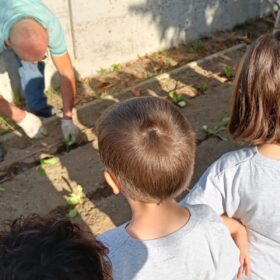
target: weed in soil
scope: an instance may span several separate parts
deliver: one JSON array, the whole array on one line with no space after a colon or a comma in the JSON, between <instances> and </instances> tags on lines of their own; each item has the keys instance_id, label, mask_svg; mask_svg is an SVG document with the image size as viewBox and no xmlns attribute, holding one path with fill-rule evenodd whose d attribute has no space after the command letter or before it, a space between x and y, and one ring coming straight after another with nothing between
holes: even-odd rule
<instances>
[{"instance_id":1,"label":"weed in soil","mask_svg":"<svg viewBox=\"0 0 280 280\"><path fill-rule=\"evenodd\" d=\"M160 62L160 57L157 53L153 53L150 57L150 58L153 62L158 63Z\"/></svg>"},{"instance_id":2,"label":"weed in soil","mask_svg":"<svg viewBox=\"0 0 280 280\"><path fill-rule=\"evenodd\" d=\"M233 68L230 66L225 66L223 70L223 74L225 75L228 80L232 80L234 76L234 72L235 72Z\"/></svg>"},{"instance_id":3,"label":"weed in soil","mask_svg":"<svg viewBox=\"0 0 280 280\"><path fill-rule=\"evenodd\" d=\"M70 218L75 218L78 214L78 212L76 208L75 207L80 204L82 204L85 197L84 191L81 185L78 185L76 191L71 193L67 196L66 195L66 200L67 204L70 208L67 215Z\"/></svg>"},{"instance_id":4,"label":"weed in soil","mask_svg":"<svg viewBox=\"0 0 280 280\"><path fill-rule=\"evenodd\" d=\"M205 126L203 126L203 130L207 133L207 137L213 137L217 138L222 141L227 141L228 139L220 134L222 132L226 130L229 121L229 117L224 117L221 124L212 128L208 128L205 124Z\"/></svg>"},{"instance_id":5,"label":"weed in soil","mask_svg":"<svg viewBox=\"0 0 280 280\"><path fill-rule=\"evenodd\" d=\"M74 145L75 142L71 134L67 137L69 138L65 141L67 142L65 143L68 148L69 148L73 145Z\"/></svg>"},{"instance_id":6,"label":"weed in soil","mask_svg":"<svg viewBox=\"0 0 280 280\"><path fill-rule=\"evenodd\" d=\"M183 65L189 62L228 48L241 42L247 44L264 33L271 32L274 24L274 20L270 15L269 16L240 25L229 31L224 31L210 34L208 38L202 38L197 41L188 44L184 44L165 50L141 57L133 61L121 64L121 71L111 71L113 66L110 69L100 68L98 72L99 76L91 77L86 78L79 82L76 104L82 105L97 98L102 92L110 87L110 91L111 95L121 91L128 87L135 85L144 79L148 79L157 75L160 73L168 71L178 66ZM62 106L60 94L57 92L52 93L52 89L47 92L49 104L57 108L61 108ZM11 131L0 119L0 135ZM117 70L119 66L113 67ZM102 88L100 88L100 83Z\"/></svg>"},{"instance_id":7,"label":"weed in soil","mask_svg":"<svg viewBox=\"0 0 280 280\"><path fill-rule=\"evenodd\" d=\"M177 106L181 108L183 108L187 106L187 101L184 99L182 95L177 94L176 91L170 91L168 94L169 99Z\"/></svg>"},{"instance_id":8,"label":"weed in soil","mask_svg":"<svg viewBox=\"0 0 280 280\"><path fill-rule=\"evenodd\" d=\"M66 198L66 201L68 205L73 206L77 205L82 203L84 196L84 194L82 186L78 185L77 187L77 191L74 193L75 192L70 193Z\"/></svg>"},{"instance_id":9,"label":"weed in soil","mask_svg":"<svg viewBox=\"0 0 280 280\"><path fill-rule=\"evenodd\" d=\"M198 87L199 91L202 93L204 93L208 90L209 86L207 82L205 82L201 83Z\"/></svg>"},{"instance_id":10,"label":"weed in soil","mask_svg":"<svg viewBox=\"0 0 280 280\"><path fill-rule=\"evenodd\" d=\"M199 41L194 41L191 45L189 49L190 49L190 51L198 54L202 53L204 51L204 47L202 41L198 40Z\"/></svg>"},{"instance_id":11,"label":"weed in soil","mask_svg":"<svg viewBox=\"0 0 280 280\"><path fill-rule=\"evenodd\" d=\"M111 69L112 67L112 71L117 72L121 71L122 67L121 64L112 64Z\"/></svg>"},{"instance_id":12,"label":"weed in soil","mask_svg":"<svg viewBox=\"0 0 280 280\"><path fill-rule=\"evenodd\" d=\"M47 157L49 158L40 159L40 165L38 169L40 175L43 176L46 174L45 170L47 166L52 166L56 164L57 163L57 159L53 157Z\"/></svg>"},{"instance_id":13,"label":"weed in soil","mask_svg":"<svg viewBox=\"0 0 280 280\"><path fill-rule=\"evenodd\" d=\"M67 215L67 217L71 218L72 219L78 216L78 211L74 208L72 209L70 209Z\"/></svg>"},{"instance_id":14,"label":"weed in soil","mask_svg":"<svg viewBox=\"0 0 280 280\"><path fill-rule=\"evenodd\" d=\"M98 75L103 76L107 74L108 73L107 69L103 68L101 68L97 71Z\"/></svg>"}]
</instances>

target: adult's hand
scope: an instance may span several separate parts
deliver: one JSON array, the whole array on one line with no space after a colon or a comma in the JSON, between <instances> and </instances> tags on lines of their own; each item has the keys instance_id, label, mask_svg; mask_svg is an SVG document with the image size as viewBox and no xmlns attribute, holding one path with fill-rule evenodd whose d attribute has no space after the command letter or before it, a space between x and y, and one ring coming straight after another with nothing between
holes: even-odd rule
<instances>
[{"instance_id":1,"label":"adult's hand","mask_svg":"<svg viewBox=\"0 0 280 280\"><path fill-rule=\"evenodd\" d=\"M31 113L27 112L25 112L25 116L22 121L18 122L17 125L21 127L25 133L29 138L41 138L47 135L47 131L46 130L43 126L42 122L39 117L38 117Z\"/></svg>"},{"instance_id":2,"label":"adult's hand","mask_svg":"<svg viewBox=\"0 0 280 280\"><path fill-rule=\"evenodd\" d=\"M65 140L68 144L68 141L70 141L70 144L76 142L78 134L79 134L79 130L77 126L75 126L72 120L73 119L62 119L61 126L62 132Z\"/></svg>"}]
</instances>

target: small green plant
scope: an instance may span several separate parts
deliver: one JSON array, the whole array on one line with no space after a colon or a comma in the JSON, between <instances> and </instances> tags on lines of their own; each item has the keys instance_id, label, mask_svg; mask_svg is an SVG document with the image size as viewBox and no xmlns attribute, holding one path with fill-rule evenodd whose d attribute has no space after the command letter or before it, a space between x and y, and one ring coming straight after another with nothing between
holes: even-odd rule
<instances>
[{"instance_id":1,"label":"small green plant","mask_svg":"<svg viewBox=\"0 0 280 280\"><path fill-rule=\"evenodd\" d=\"M2 193L6 191L6 190L1 184L0 186L0 193Z\"/></svg>"},{"instance_id":2,"label":"small green plant","mask_svg":"<svg viewBox=\"0 0 280 280\"><path fill-rule=\"evenodd\" d=\"M122 66L119 64L112 64L112 66L111 67L114 72L119 72L121 70Z\"/></svg>"},{"instance_id":3,"label":"small green plant","mask_svg":"<svg viewBox=\"0 0 280 280\"><path fill-rule=\"evenodd\" d=\"M234 69L230 66L225 66L223 70L224 71L224 75L228 78L226 79L232 79L234 75Z\"/></svg>"},{"instance_id":4,"label":"small green plant","mask_svg":"<svg viewBox=\"0 0 280 280\"><path fill-rule=\"evenodd\" d=\"M206 92L207 91L209 87L207 82L204 82L199 85L199 89L203 92Z\"/></svg>"},{"instance_id":5,"label":"small green plant","mask_svg":"<svg viewBox=\"0 0 280 280\"><path fill-rule=\"evenodd\" d=\"M77 217L78 213L78 211L74 208L72 209L70 209L67 215L68 217L72 219L76 217Z\"/></svg>"},{"instance_id":6,"label":"small green plant","mask_svg":"<svg viewBox=\"0 0 280 280\"><path fill-rule=\"evenodd\" d=\"M66 140L66 146L69 147L70 147L75 144L75 141L72 135L71 134L67 137L69 138Z\"/></svg>"},{"instance_id":7,"label":"small green plant","mask_svg":"<svg viewBox=\"0 0 280 280\"><path fill-rule=\"evenodd\" d=\"M177 92L173 90L168 93L168 96L175 105L181 108L186 107L187 105L187 103L182 96L183 95L179 95L176 93Z\"/></svg>"},{"instance_id":8,"label":"small green plant","mask_svg":"<svg viewBox=\"0 0 280 280\"><path fill-rule=\"evenodd\" d=\"M220 134L221 132L226 130L229 121L229 117L224 117L226 118L223 118L221 125L216 126L212 128L208 128L205 124L203 127L203 130L206 132L208 137L215 137L222 141L227 141L228 139Z\"/></svg>"},{"instance_id":9,"label":"small green plant","mask_svg":"<svg viewBox=\"0 0 280 280\"><path fill-rule=\"evenodd\" d=\"M84 195L83 189L82 186L78 185L77 187L77 191L75 193L73 192L69 194L66 198L66 201L68 205L73 206L77 205L78 204L82 203Z\"/></svg>"},{"instance_id":10,"label":"small green plant","mask_svg":"<svg viewBox=\"0 0 280 280\"><path fill-rule=\"evenodd\" d=\"M173 65L173 59L169 57L166 57L164 63L166 64L164 65L171 66Z\"/></svg>"},{"instance_id":11,"label":"small green plant","mask_svg":"<svg viewBox=\"0 0 280 280\"><path fill-rule=\"evenodd\" d=\"M158 54L155 53L151 55L150 58L153 62L157 63L160 62L160 56L159 58Z\"/></svg>"},{"instance_id":12,"label":"small green plant","mask_svg":"<svg viewBox=\"0 0 280 280\"><path fill-rule=\"evenodd\" d=\"M107 69L103 68L101 68L96 72L101 76L102 76L106 74L107 74L108 70L107 72Z\"/></svg>"},{"instance_id":13,"label":"small green plant","mask_svg":"<svg viewBox=\"0 0 280 280\"><path fill-rule=\"evenodd\" d=\"M40 165L38 171L39 169L39 174L43 176L44 175L46 174L45 169L48 166L55 165L57 163L57 159L53 157L49 157L49 158L40 159Z\"/></svg>"},{"instance_id":14,"label":"small green plant","mask_svg":"<svg viewBox=\"0 0 280 280\"><path fill-rule=\"evenodd\" d=\"M99 98L102 98L100 99L105 98L109 95L110 95L110 92L109 91L106 91L102 92L99 96Z\"/></svg>"},{"instance_id":15,"label":"small green plant","mask_svg":"<svg viewBox=\"0 0 280 280\"><path fill-rule=\"evenodd\" d=\"M84 193L83 189L81 185L78 185L76 191L71 193L67 196L66 195L66 200L67 204L71 207L67 215L70 218L75 218L78 214L78 212L75 206L82 203L85 196Z\"/></svg>"},{"instance_id":16,"label":"small green plant","mask_svg":"<svg viewBox=\"0 0 280 280\"><path fill-rule=\"evenodd\" d=\"M205 124L205 126L203 126L203 130L206 132L209 137L215 137L223 141L227 141L227 138L224 137L219 134L221 132L225 130L227 128L223 127L216 126L212 128L208 128Z\"/></svg>"},{"instance_id":17,"label":"small green plant","mask_svg":"<svg viewBox=\"0 0 280 280\"><path fill-rule=\"evenodd\" d=\"M191 44L190 49L193 52L198 54L203 52L204 48L203 43L199 40L197 41L195 41Z\"/></svg>"}]
</instances>

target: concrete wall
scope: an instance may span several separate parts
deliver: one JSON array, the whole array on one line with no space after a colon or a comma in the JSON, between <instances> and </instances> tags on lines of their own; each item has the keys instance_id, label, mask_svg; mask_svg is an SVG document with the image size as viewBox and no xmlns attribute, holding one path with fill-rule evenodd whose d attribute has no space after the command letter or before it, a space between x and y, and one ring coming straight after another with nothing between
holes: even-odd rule
<instances>
[{"instance_id":1,"label":"concrete wall","mask_svg":"<svg viewBox=\"0 0 280 280\"><path fill-rule=\"evenodd\" d=\"M260 17L267 11L266 0L109 0L95 1L73 0L43 0L59 18L65 31L70 53L77 71L81 77L94 75L100 67L106 68L115 63L122 63L134 59L138 56L181 43L193 40L214 31L228 29L249 19ZM3 69L3 54L0 58L0 74L1 92L3 92L2 85L8 81ZM47 72L47 85L52 75L54 70L50 61ZM6 82L1 81L6 78Z\"/></svg>"}]
</instances>

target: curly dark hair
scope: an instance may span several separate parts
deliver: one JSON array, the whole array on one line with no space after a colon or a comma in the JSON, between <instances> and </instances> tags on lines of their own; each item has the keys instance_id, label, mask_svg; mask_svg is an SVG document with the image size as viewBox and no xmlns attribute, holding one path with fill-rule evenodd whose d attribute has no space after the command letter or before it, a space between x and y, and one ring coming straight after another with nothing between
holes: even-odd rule
<instances>
[{"instance_id":1,"label":"curly dark hair","mask_svg":"<svg viewBox=\"0 0 280 280\"><path fill-rule=\"evenodd\" d=\"M107 257L107 250L91 233L84 231L76 224L67 219L54 216L50 216L42 217L36 214L32 214L26 218L21 217L9 224L9 230L0 232L0 279L5 280L104 280L111 279L111 264Z\"/></svg>"}]
</instances>

